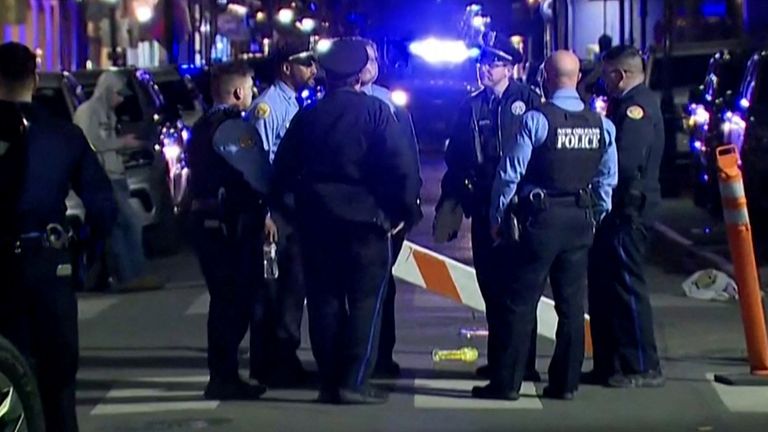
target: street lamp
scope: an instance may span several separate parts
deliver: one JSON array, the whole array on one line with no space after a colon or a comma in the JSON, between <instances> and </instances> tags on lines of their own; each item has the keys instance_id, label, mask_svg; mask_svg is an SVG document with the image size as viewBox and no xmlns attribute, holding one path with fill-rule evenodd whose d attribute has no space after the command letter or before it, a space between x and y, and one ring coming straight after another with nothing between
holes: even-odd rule
<instances>
[{"instance_id":1,"label":"street lamp","mask_svg":"<svg viewBox=\"0 0 768 432\"><path fill-rule=\"evenodd\" d=\"M287 25L292 23L295 17L295 13L293 9L288 8L284 8L279 10L276 17L278 21L282 24Z\"/></svg>"},{"instance_id":2,"label":"street lamp","mask_svg":"<svg viewBox=\"0 0 768 432\"><path fill-rule=\"evenodd\" d=\"M153 9L151 5L145 4L139 4L135 6L134 11L135 16L138 22L143 24L148 22L152 19L153 15Z\"/></svg>"}]
</instances>

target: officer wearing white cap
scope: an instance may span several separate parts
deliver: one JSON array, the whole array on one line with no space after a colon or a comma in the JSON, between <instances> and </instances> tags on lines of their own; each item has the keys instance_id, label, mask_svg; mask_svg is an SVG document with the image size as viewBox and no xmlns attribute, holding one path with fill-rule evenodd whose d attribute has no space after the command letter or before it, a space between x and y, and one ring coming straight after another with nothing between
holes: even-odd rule
<instances>
[{"instance_id":1,"label":"officer wearing white cap","mask_svg":"<svg viewBox=\"0 0 768 432\"><path fill-rule=\"evenodd\" d=\"M328 79L328 93L321 101L305 108L295 116L278 150L274 163L273 195L278 197L287 191L295 194L298 227L304 253L310 337L321 380L319 401L326 403L383 403L386 398L368 386L368 381L376 360L382 307L390 274L391 256L391 235L414 224L418 217L419 177L408 166L408 150L397 144L399 132L390 108L382 101L361 92L361 73L368 61L365 41L341 39L333 42L319 57L320 66L324 68Z\"/></svg>"}]
</instances>

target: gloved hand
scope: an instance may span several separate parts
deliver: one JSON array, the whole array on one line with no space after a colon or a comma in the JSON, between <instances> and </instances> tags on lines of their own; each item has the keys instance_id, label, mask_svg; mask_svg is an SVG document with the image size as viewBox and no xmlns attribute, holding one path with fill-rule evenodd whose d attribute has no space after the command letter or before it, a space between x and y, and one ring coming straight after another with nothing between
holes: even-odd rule
<instances>
[{"instance_id":1,"label":"gloved hand","mask_svg":"<svg viewBox=\"0 0 768 432\"><path fill-rule=\"evenodd\" d=\"M461 225L463 217L463 211L458 200L452 199L441 199L436 206L435 217L433 224L433 238L436 243L442 243L449 242L457 238Z\"/></svg>"}]
</instances>

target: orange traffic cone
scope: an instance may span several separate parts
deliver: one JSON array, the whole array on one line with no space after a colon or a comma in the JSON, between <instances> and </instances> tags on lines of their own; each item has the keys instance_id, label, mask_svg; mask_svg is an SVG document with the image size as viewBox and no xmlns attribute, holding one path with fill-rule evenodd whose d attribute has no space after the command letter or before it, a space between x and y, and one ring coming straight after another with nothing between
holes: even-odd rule
<instances>
[{"instance_id":1,"label":"orange traffic cone","mask_svg":"<svg viewBox=\"0 0 768 432\"><path fill-rule=\"evenodd\" d=\"M724 217L739 295L740 306L750 366L750 374L726 375L715 375L715 380L723 384L736 385L768 385L768 335L766 328L757 269L747 208L747 203L739 164L738 149L734 146L725 146L717 149L717 160Z\"/></svg>"}]
</instances>

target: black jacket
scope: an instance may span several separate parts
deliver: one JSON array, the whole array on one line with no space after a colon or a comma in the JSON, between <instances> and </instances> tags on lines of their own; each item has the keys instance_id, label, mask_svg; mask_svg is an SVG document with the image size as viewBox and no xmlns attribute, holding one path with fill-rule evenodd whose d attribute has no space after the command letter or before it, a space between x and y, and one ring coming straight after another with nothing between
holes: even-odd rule
<instances>
[{"instance_id":1,"label":"black jacket","mask_svg":"<svg viewBox=\"0 0 768 432\"><path fill-rule=\"evenodd\" d=\"M0 188L15 182L21 189L9 213L4 213L3 218L12 218L15 232L8 232L4 223L2 237L11 239L23 233L44 231L49 223L64 224L66 215L66 198L71 188L81 199L85 207L87 223L95 236L106 236L111 229L117 214L111 183L81 130L73 124L60 121L33 104L15 104L8 102L0 102L4 105L17 105L28 124L19 170L0 172ZM16 175L17 179L7 179L8 175ZM8 203L3 203L4 210Z\"/></svg>"},{"instance_id":2,"label":"black jacket","mask_svg":"<svg viewBox=\"0 0 768 432\"><path fill-rule=\"evenodd\" d=\"M634 202L640 201L641 211L646 218L651 217L661 198L659 180L659 174L665 139L663 119L658 98L646 85L640 84L622 96L609 101L607 116L616 126L616 140L619 166L618 185L613 195L613 208L617 211L626 211Z\"/></svg>"},{"instance_id":3,"label":"black jacket","mask_svg":"<svg viewBox=\"0 0 768 432\"><path fill-rule=\"evenodd\" d=\"M402 222L411 227L420 218L419 197L421 181L413 151L402 145L402 131L389 107L382 101L351 89L340 89L331 92L315 104L300 111L294 118L279 147L274 160L273 199L279 200L283 193L295 193L298 217L327 218L348 221L373 223L388 229Z\"/></svg>"},{"instance_id":4,"label":"black jacket","mask_svg":"<svg viewBox=\"0 0 768 432\"><path fill-rule=\"evenodd\" d=\"M470 216L478 211L486 212L489 207L491 189L501 156L503 143L512 141L519 130L523 114L541 104L541 98L526 85L512 81L496 104L487 90L481 90L471 95L460 107L446 151L445 158L447 169L442 181L442 190L441 201L449 198L459 200L466 214Z\"/></svg>"}]
</instances>

